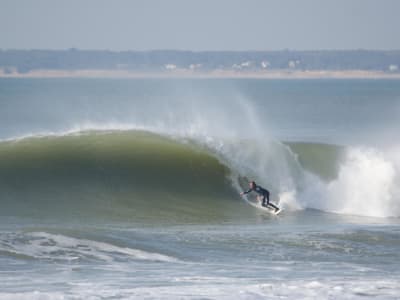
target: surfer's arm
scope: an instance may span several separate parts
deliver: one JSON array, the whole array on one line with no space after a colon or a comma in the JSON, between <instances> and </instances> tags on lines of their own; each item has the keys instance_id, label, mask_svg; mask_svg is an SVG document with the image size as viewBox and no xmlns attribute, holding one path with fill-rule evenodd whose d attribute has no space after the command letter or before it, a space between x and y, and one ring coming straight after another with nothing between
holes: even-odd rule
<instances>
[{"instance_id":1,"label":"surfer's arm","mask_svg":"<svg viewBox=\"0 0 400 300\"><path fill-rule=\"evenodd\" d=\"M252 189L248 189L250 190L244 191L240 194L243 195L250 193L252 190Z\"/></svg>"}]
</instances>

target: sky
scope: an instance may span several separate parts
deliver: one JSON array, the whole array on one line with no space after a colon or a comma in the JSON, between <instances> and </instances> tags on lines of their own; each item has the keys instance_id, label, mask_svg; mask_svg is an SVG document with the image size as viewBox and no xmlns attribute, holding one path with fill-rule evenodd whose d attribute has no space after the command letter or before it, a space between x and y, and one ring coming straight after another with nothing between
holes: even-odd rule
<instances>
[{"instance_id":1,"label":"sky","mask_svg":"<svg viewBox=\"0 0 400 300\"><path fill-rule=\"evenodd\" d=\"M0 0L0 49L66 49L71 48L112 50L116 51L131 50L171 49L199 51L210 50L281 50L362 49L389 50L400 49L400 0Z\"/></svg>"}]
</instances>

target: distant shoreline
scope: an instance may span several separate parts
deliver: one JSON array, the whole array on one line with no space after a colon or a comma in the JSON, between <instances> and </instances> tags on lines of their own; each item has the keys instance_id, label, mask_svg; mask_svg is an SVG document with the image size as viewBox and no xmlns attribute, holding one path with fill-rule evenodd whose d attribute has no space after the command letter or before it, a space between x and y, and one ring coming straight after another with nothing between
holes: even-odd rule
<instances>
[{"instance_id":1,"label":"distant shoreline","mask_svg":"<svg viewBox=\"0 0 400 300\"><path fill-rule=\"evenodd\" d=\"M131 51L81 50L77 49L59 50L0 50L0 77L25 78L248 78L271 79L321 79L325 78L372 79L388 78L395 79L400 79L400 50L386 51L362 50L344 50L294 51L287 50L275 51L205 51L201 52L169 50Z\"/></svg>"},{"instance_id":2,"label":"distant shoreline","mask_svg":"<svg viewBox=\"0 0 400 300\"><path fill-rule=\"evenodd\" d=\"M195 72L188 70L176 70L164 72L139 72L124 70L94 70L89 69L85 70L34 70L24 73L16 73L18 72L7 73L0 69L0 78L112 78L131 79L160 78L171 78L182 79L186 78L199 79L210 79L214 78L229 79L296 79L400 79L400 73L392 73L380 71L350 70L341 71L333 70L314 70L310 71L288 70L272 70L260 72L260 71L238 71L217 70L206 72Z\"/></svg>"}]
</instances>

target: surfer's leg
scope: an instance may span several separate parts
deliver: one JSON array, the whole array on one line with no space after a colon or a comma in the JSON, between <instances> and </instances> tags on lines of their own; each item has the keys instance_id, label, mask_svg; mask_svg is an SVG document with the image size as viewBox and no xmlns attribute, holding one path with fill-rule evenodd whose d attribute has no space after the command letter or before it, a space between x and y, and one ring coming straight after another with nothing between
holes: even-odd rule
<instances>
[{"instance_id":1,"label":"surfer's leg","mask_svg":"<svg viewBox=\"0 0 400 300\"><path fill-rule=\"evenodd\" d=\"M264 194L262 197L262 206L265 207L268 205L268 201L266 206L265 201L266 198Z\"/></svg>"},{"instance_id":2,"label":"surfer's leg","mask_svg":"<svg viewBox=\"0 0 400 300\"><path fill-rule=\"evenodd\" d=\"M265 191L267 192L263 194L263 201L262 205L265 206L265 207L269 205L269 200L270 202L269 197L270 194L269 191ZM265 199L267 199L267 200L265 204Z\"/></svg>"},{"instance_id":3,"label":"surfer's leg","mask_svg":"<svg viewBox=\"0 0 400 300\"><path fill-rule=\"evenodd\" d=\"M267 205L274 208L276 212L277 211L280 209L277 207L277 206L271 203L268 203Z\"/></svg>"},{"instance_id":4,"label":"surfer's leg","mask_svg":"<svg viewBox=\"0 0 400 300\"><path fill-rule=\"evenodd\" d=\"M272 203L270 203L269 195L270 195L269 191L268 190L266 194L267 200L267 206L273 207L275 210L276 211L280 210L279 209L277 206ZM264 198L265 200L265 195ZM263 206L265 206L264 204Z\"/></svg>"}]
</instances>

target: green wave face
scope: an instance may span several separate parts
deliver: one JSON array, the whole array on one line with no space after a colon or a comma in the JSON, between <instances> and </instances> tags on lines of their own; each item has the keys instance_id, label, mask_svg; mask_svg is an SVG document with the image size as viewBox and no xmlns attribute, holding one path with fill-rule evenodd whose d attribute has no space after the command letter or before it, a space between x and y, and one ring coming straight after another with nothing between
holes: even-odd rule
<instances>
[{"instance_id":1,"label":"green wave face","mask_svg":"<svg viewBox=\"0 0 400 300\"><path fill-rule=\"evenodd\" d=\"M277 201L280 191L279 182L283 182L288 178L297 184L300 191L305 182L303 170L308 170L327 182L336 178L343 149L339 146L303 143L271 144L265 149L250 141L227 141L226 145L229 150L223 154L192 141L177 139L143 131L91 131L73 135L37 137L4 142L0 142L0 216L18 216L46 218L86 218L96 220L123 220L142 223L167 222L217 222L245 220L258 214L257 210L249 207L238 195L238 189L247 189L247 181L242 178L257 178L251 171L259 164L265 163L262 170L266 169L267 177L259 182L271 190L273 201ZM240 168L231 161L232 156L243 161L245 168ZM241 151L247 152L250 156L234 156ZM286 168L287 172L280 173L279 168Z\"/></svg>"},{"instance_id":2,"label":"green wave face","mask_svg":"<svg viewBox=\"0 0 400 300\"><path fill-rule=\"evenodd\" d=\"M205 151L188 144L181 143L171 139L150 133L137 131L133 132L115 132L103 133L95 132L59 137L32 138L0 144L0 200L2 204L1 215L25 215L30 216L53 215L57 217L73 216L84 217L120 218L132 220L147 219L168 219L175 220L182 219L194 221L224 218L238 201L237 195L228 179L229 170L216 159Z\"/></svg>"}]
</instances>

